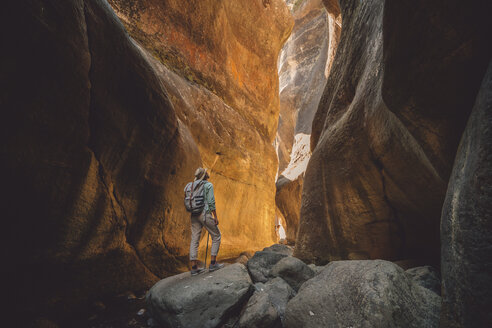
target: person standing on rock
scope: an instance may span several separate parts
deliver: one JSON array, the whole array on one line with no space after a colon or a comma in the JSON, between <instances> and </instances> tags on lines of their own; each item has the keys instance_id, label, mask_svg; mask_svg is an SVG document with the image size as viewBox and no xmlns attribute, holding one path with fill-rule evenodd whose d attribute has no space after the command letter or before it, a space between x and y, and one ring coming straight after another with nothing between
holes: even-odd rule
<instances>
[{"instance_id":1,"label":"person standing on rock","mask_svg":"<svg viewBox=\"0 0 492 328\"><path fill-rule=\"evenodd\" d=\"M209 267L209 271L215 271L225 266L215 261L218 253L221 241L221 234L218 225L219 223L216 211L213 187L212 183L208 181L209 177L207 169L199 167L195 172L195 177L194 181L187 184L185 188L185 205L188 211L191 212L191 232L190 255L190 259L192 267L191 275L196 275L204 271L206 268L198 268L198 247L203 226L208 231L212 239L211 254L211 263Z\"/></svg>"}]
</instances>

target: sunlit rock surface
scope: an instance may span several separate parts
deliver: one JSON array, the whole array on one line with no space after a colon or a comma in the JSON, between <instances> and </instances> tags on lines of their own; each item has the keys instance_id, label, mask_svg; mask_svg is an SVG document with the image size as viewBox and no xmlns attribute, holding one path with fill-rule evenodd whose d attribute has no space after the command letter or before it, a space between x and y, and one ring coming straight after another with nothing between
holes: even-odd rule
<instances>
[{"instance_id":1,"label":"sunlit rock surface","mask_svg":"<svg viewBox=\"0 0 492 328\"><path fill-rule=\"evenodd\" d=\"M445 7L438 1L399 2L363 1L341 1L343 31L327 84L313 123L311 142L313 153L306 171L301 209L301 221L294 255L306 260L321 263L338 259L380 258L393 260L407 258L425 258L428 263L437 263L439 259L439 221L441 209L459 137L463 130L489 56L490 20L483 16L475 17L476 13L485 12L477 2L467 7L458 1L447 2Z\"/></svg>"},{"instance_id":2,"label":"sunlit rock surface","mask_svg":"<svg viewBox=\"0 0 492 328\"><path fill-rule=\"evenodd\" d=\"M58 308L57 316L68 314L72 305L86 298L146 288L160 277L177 271L187 258L188 246L185 240L189 233L189 218L182 205L182 186L189 178L188 173L201 163L199 151L189 132L179 120L156 73L131 40L107 3L99 0L11 2L8 10L2 11L2 31L22 21L22 28L5 33L10 50L3 54L0 69L2 77L1 108L6 114L1 121L2 141L1 151L2 193L1 211L4 224L2 238L2 256L9 279L7 295L18 295L8 301L23 308L23 315L11 315L21 321L31 314Z\"/></svg>"},{"instance_id":3,"label":"sunlit rock surface","mask_svg":"<svg viewBox=\"0 0 492 328\"><path fill-rule=\"evenodd\" d=\"M189 129L193 137L197 142L204 163L212 169L210 181L213 183L220 229L222 234L220 257L236 257L243 251L255 251L273 243L275 238L274 234L272 205L275 189L272 179L277 161L271 145L266 143L258 131L243 117L221 99L204 87L190 82L168 69L141 47L141 49L155 69L173 104L178 117ZM202 241L200 257L205 251L206 243ZM190 181L193 176L193 171L186 172ZM185 240L180 242L189 242L189 237L185 236ZM204 232L203 237L207 237Z\"/></svg>"},{"instance_id":4,"label":"sunlit rock surface","mask_svg":"<svg viewBox=\"0 0 492 328\"><path fill-rule=\"evenodd\" d=\"M276 69L278 54L292 28L293 20L284 2L279 0L271 1L159 1L141 0L137 1L111 0L111 3L131 34L151 56L156 57L155 66L159 71L162 82L168 91L180 119L189 129L199 147L204 166L210 169L222 234L221 257L237 256L245 250L253 251L275 242L274 220L275 216L275 178L277 163L273 142L279 109L278 94L278 77ZM193 171L188 171L189 177L193 178Z\"/></svg>"},{"instance_id":5,"label":"sunlit rock surface","mask_svg":"<svg viewBox=\"0 0 492 328\"><path fill-rule=\"evenodd\" d=\"M286 1L295 20L294 30L284 46L279 57L280 109L279 124L275 143L279 160L279 176L277 183L276 203L286 223L287 242L291 242L295 240L299 219L302 186L304 173L310 154L309 142L312 122L328 77L330 66L334 56L339 38L341 20L338 12L332 10L328 12L321 0L307 0L303 1Z\"/></svg>"},{"instance_id":6,"label":"sunlit rock surface","mask_svg":"<svg viewBox=\"0 0 492 328\"><path fill-rule=\"evenodd\" d=\"M183 186L192 179L195 168L204 165L211 168L223 238L220 257L236 255L248 249L258 249L274 242L274 232L276 155L273 144L278 112L278 79L276 65L278 54L294 23L283 1L232 2L222 1L168 2L167 10L151 12L166 15L166 24L156 26L170 39L153 43L131 29L146 49L130 38L121 22L105 0L75 0L62 2L39 0L26 3L10 3L2 12L2 31L21 22L23 28L2 34L10 45L1 62L2 83L1 102L3 110L8 112L2 121L2 188L6 197L2 202L2 214L6 221L2 247L12 294L30 297L26 302L11 301L33 314L59 309L57 316L69 315L73 305L89 298L147 288L159 278L183 270L187 262L190 232L189 215L182 206ZM142 4L133 8L144 17L148 12ZM193 50L203 46L209 50L203 57ZM188 33L188 44L178 37ZM155 57L171 67L166 69Z\"/></svg>"},{"instance_id":7,"label":"sunlit rock surface","mask_svg":"<svg viewBox=\"0 0 492 328\"><path fill-rule=\"evenodd\" d=\"M293 24L291 16L283 0L259 0L245 1L217 0L194 0L190 1L172 0L168 1L152 0L109 0L117 13L127 27L131 35L140 42L165 64L190 80L195 81L211 90L255 126L268 140L272 141L277 127L278 103L278 79L276 65L279 51L289 35Z\"/></svg>"}]
</instances>

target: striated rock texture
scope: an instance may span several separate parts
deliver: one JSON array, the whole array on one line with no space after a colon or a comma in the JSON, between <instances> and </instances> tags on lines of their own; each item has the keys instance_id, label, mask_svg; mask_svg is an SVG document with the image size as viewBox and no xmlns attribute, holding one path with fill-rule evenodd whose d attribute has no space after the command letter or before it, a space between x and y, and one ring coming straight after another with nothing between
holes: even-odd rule
<instances>
[{"instance_id":1,"label":"striated rock texture","mask_svg":"<svg viewBox=\"0 0 492 328\"><path fill-rule=\"evenodd\" d=\"M438 327L439 321L440 297L433 292L418 285L397 265L386 261L377 260L373 261L336 261L329 264L316 276L305 283L294 298L287 305L284 324L286 328L307 327L405 327L419 328L424 327Z\"/></svg>"},{"instance_id":2,"label":"striated rock texture","mask_svg":"<svg viewBox=\"0 0 492 328\"><path fill-rule=\"evenodd\" d=\"M438 1L399 2L391 1L341 1L343 28L339 44L326 87L313 123L311 146L314 150L306 172L301 205L301 222L294 255L304 260L325 263L330 260L376 258L391 259L424 258L427 263L437 263L439 258L439 216L458 139L469 113L489 56L490 20L483 16L485 11L477 1L465 7L458 1L446 2L446 8Z\"/></svg>"},{"instance_id":3,"label":"striated rock texture","mask_svg":"<svg viewBox=\"0 0 492 328\"><path fill-rule=\"evenodd\" d=\"M2 35L11 49L2 55L0 103L5 114L1 124L3 141L0 150L3 194L7 195L0 206L4 220L2 256L8 265L7 276L12 293L28 301L13 299L12 303L23 307L23 312L69 315L73 306L89 298L146 288L159 278L184 269L189 247L189 215L182 206L183 187L193 176L194 169L203 164L211 169L223 237L220 257L236 255L248 249L258 249L274 242L274 180L277 164L273 143L278 111L277 56L294 23L282 1L235 2L231 1L159 2L167 10L151 12L167 17L163 26L168 26L169 48L139 37L146 50L130 38L110 6L104 0L73 0L60 3L50 0L34 0L27 3L9 3L1 13ZM207 54L198 61L190 51L207 48ZM148 12L141 2L134 10L145 18ZM188 33L189 43L175 37L180 33ZM173 68L174 72L157 61L154 55ZM144 35L132 29L136 38ZM18 23L22 29L11 30Z\"/></svg>"},{"instance_id":4,"label":"striated rock texture","mask_svg":"<svg viewBox=\"0 0 492 328\"><path fill-rule=\"evenodd\" d=\"M306 0L304 1L287 1L295 21L294 29L281 52L279 60L280 98L280 112L278 129L275 143L279 160L279 171L280 175L277 181L276 203L286 222L286 233L288 242L295 242L298 225L304 172L311 154L309 144L312 122L320 99L323 92L336 49L340 33L341 17L338 11L331 9L327 11L321 0Z\"/></svg>"},{"instance_id":5,"label":"striated rock texture","mask_svg":"<svg viewBox=\"0 0 492 328\"><path fill-rule=\"evenodd\" d=\"M274 221L275 217L274 181L278 162L272 144L277 122L278 108L278 77L276 69L277 57L283 43L292 29L293 21L284 2L279 0L271 1L163 1L141 0L137 1L111 0L113 6L133 37L139 42L148 54L148 58L154 56L153 64L170 96L179 118L189 129L199 148L204 166L209 168L217 203L217 210L222 234L221 257L237 257L242 251L255 251L275 241ZM188 171L189 178L193 178L193 171Z\"/></svg>"},{"instance_id":6,"label":"striated rock texture","mask_svg":"<svg viewBox=\"0 0 492 328\"><path fill-rule=\"evenodd\" d=\"M142 52L152 64L166 90L179 118L189 129L193 137L197 142L203 162L212 168L210 181L214 184L214 191L222 236L220 252L220 257L233 258L245 251L255 251L274 242L273 213L273 196L275 192L272 177L275 173L276 160L271 145L267 143L257 130L243 117L216 95L204 87L190 82L173 72L151 56L147 51L141 48ZM202 242L199 257L204 256L206 242ZM187 174L188 180L192 179L194 170L189 170Z\"/></svg>"},{"instance_id":7,"label":"striated rock texture","mask_svg":"<svg viewBox=\"0 0 492 328\"><path fill-rule=\"evenodd\" d=\"M77 0L67 1L36 0L28 2L10 2L0 16L2 35L10 50L2 54L0 65L1 85L0 102L4 114L1 122L2 144L0 148L2 183L2 259L9 283L7 294L11 304L22 307L22 316L11 315L21 321L32 313L45 312L57 307L56 316L65 315L73 304L90 297L147 288L161 276L176 272L188 253L189 219L182 205L182 187L195 167L201 163L199 151L187 129L180 123L156 73L131 40L107 3L101 0ZM8 28L21 23L21 29Z\"/></svg>"},{"instance_id":8,"label":"striated rock texture","mask_svg":"<svg viewBox=\"0 0 492 328\"><path fill-rule=\"evenodd\" d=\"M490 311L492 304L492 177L492 66L491 62L469 119L458 150L442 212L441 228L442 238L441 253L442 289L443 301L441 319L441 327L489 327L492 323L492 315Z\"/></svg>"},{"instance_id":9,"label":"striated rock texture","mask_svg":"<svg viewBox=\"0 0 492 328\"><path fill-rule=\"evenodd\" d=\"M154 0L109 0L111 4L128 29L129 33L164 63L190 80L195 81L211 90L255 126L267 138L272 142L277 125L278 103L278 80L276 66L279 51L289 35L293 24L291 16L283 0L255 0L251 1L213 0L194 0L190 1L170 0L166 1Z\"/></svg>"}]
</instances>

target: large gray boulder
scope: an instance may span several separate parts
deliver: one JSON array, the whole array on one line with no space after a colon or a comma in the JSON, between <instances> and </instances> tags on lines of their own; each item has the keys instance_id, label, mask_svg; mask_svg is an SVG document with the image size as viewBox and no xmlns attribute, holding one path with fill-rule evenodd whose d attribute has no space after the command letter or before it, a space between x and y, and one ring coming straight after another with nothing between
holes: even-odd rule
<instances>
[{"instance_id":1,"label":"large gray boulder","mask_svg":"<svg viewBox=\"0 0 492 328\"><path fill-rule=\"evenodd\" d=\"M439 323L440 297L433 292L416 284L400 267L393 263L381 260L363 260L359 261L336 261L329 264L316 276L305 283L294 298L287 305L284 324L286 328L315 327L365 327L384 328L403 327L408 328L437 327Z\"/></svg>"},{"instance_id":2,"label":"large gray boulder","mask_svg":"<svg viewBox=\"0 0 492 328\"><path fill-rule=\"evenodd\" d=\"M256 291L249 300L239 320L239 328L266 328L281 327L281 323L279 314L274 305L270 302L268 293L264 291Z\"/></svg>"},{"instance_id":3,"label":"large gray boulder","mask_svg":"<svg viewBox=\"0 0 492 328\"><path fill-rule=\"evenodd\" d=\"M442 327L492 327L492 163L492 63L491 61L459 147L442 212L441 225L441 265L443 298Z\"/></svg>"},{"instance_id":4,"label":"large gray boulder","mask_svg":"<svg viewBox=\"0 0 492 328\"><path fill-rule=\"evenodd\" d=\"M252 288L252 282L244 265L236 263L217 271L196 276L191 276L189 272L184 273L161 280L150 289L147 295L147 304L152 316L164 327L204 327L208 328L221 326L229 317L236 315L240 311L241 307L251 294Z\"/></svg>"},{"instance_id":5,"label":"large gray boulder","mask_svg":"<svg viewBox=\"0 0 492 328\"><path fill-rule=\"evenodd\" d=\"M411 276L412 280L421 286L425 288L429 289L433 291L439 295L441 295L441 284L439 274L433 267L429 266L421 266L406 270L405 272Z\"/></svg>"},{"instance_id":6,"label":"large gray boulder","mask_svg":"<svg viewBox=\"0 0 492 328\"><path fill-rule=\"evenodd\" d=\"M264 252L273 252L283 254L288 256L292 256L294 251L292 247L287 245L279 244L274 244L270 246L263 249Z\"/></svg>"},{"instance_id":7,"label":"large gray boulder","mask_svg":"<svg viewBox=\"0 0 492 328\"><path fill-rule=\"evenodd\" d=\"M279 261L288 255L276 252L264 251L260 251L255 253L253 257L247 262L247 267L250 274L254 282L266 282L270 274L271 268Z\"/></svg>"},{"instance_id":8,"label":"large gray boulder","mask_svg":"<svg viewBox=\"0 0 492 328\"><path fill-rule=\"evenodd\" d=\"M281 322L284 320L284 316L287 304L290 299L295 296L296 292L290 287L290 285L281 278L277 277L268 281L264 284L260 283L255 284L256 291L250 299L241 316L239 321L239 325L241 328L252 327L274 327L281 326Z\"/></svg>"},{"instance_id":9,"label":"large gray boulder","mask_svg":"<svg viewBox=\"0 0 492 328\"><path fill-rule=\"evenodd\" d=\"M273 266L269 274L274 277L280 277L283 279L297 292L303 283L308 280L315 276L315 272L302 261L294 257L290 256L282 259Z\"/></svg>"}]
</instances>

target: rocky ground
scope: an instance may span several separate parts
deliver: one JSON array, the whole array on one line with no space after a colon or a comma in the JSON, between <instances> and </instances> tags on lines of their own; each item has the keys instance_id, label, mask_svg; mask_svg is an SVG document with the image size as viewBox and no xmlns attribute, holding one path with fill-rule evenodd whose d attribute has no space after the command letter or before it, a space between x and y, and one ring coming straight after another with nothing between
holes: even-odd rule
<instances>
[{"instance_id":1,"label":"rocky ground","mask_svg":"<svg viewBox=\"0 0 492 328\"><path fill-rule=\"evenodd\" d=\"M323 266L308 265L292 255L293 250L290 246L277 244L255 253L245 264L239 263L231 264L220 270L212 273L207 272L193 277L187 272L161 280L147 292L146 316L151 320L147 324L160 327L319 327L438 327L441 299L439 274L429 265L406 270L394 263L381 260L335 261ZM143 319L134 318L131 322L144 323Z\"/></svg>"}]
</instances>

